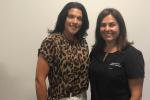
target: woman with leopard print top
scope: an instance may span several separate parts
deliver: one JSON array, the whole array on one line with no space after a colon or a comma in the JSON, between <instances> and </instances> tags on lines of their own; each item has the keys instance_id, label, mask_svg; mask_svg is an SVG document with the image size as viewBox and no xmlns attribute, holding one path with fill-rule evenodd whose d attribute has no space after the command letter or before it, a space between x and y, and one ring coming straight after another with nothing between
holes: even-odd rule
<instances>
[{"instance_id":1,"label":"woman with leopard print top","mask_svg":"<svg viewBox=\"0 0 150 100\"><path fill-rule=\"evenodd\" d=\"M36 87L37 99L40 100L69 100L73 99L80 100L86 100L86 91L88 87L89 82L88 77L88 71L89 63L88 56L89 54L87 42L86 43L85 37L87 34L86 32L89 27L89 23L87 13L83 5L79 3L75 2L70 2L63 8L58 17L55 29L44 39L39 50L38 54L38 58L36 72ZM49 86L47 90L46 82L45 81L48 76L49 84Z\"/></svg>"}]
</instances>

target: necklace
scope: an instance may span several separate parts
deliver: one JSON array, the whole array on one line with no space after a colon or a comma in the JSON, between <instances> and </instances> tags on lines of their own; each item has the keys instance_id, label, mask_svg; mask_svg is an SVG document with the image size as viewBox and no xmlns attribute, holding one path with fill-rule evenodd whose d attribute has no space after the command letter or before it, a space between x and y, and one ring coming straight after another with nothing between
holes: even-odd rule
<instances>
[{"instance_id":1,"label":"necklace","mask_svg":"<svg viewBox=\"0 0 150 100\"><path fill-rule=\"evenodd\" d=\"M106 58L108 57L109 53L113 53L117 51L118 51L118 50L117 46L111 46L104 49L105 53L106 52L104 56L102 61L105 62Z\"/></svg>"},{"instance_id":2,"label":"necklace","mask_svg":"<svg viewBox=\"0 0 150 100\"><path fill-rule=\"evenodd\" d=\"M107 52L106 52L103 58L103 63L105 61L109 53Z\"/></svg>"}]
</instances>

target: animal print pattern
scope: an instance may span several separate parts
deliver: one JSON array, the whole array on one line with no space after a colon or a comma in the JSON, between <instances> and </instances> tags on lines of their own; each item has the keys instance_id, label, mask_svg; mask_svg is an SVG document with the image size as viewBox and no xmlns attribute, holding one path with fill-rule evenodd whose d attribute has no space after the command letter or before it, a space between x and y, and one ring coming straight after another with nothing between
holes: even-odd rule
<instances>
[{"instance_id":1,"label":"animal print pattern","mask_svg":"<svg viewBox=\"0 0 150 100\"><path fill-rule=\"evenodd\" d=\"M88 78L89 59L88 56L89 55L88 46L86 40L84 39L80 41L76 41L72 42L66 39L64 35L63 34L55 33L56 34L51 34L42 41L41 47L39 50L39 55L43 56L43 57L47 62L50 68L48 75L49 85L48 91L49 99L47 100L57 100L61 98L68 97L72 94L72 96L79 94L86 90L87 90L89 81Z\"/></svg>"}]
</instances>

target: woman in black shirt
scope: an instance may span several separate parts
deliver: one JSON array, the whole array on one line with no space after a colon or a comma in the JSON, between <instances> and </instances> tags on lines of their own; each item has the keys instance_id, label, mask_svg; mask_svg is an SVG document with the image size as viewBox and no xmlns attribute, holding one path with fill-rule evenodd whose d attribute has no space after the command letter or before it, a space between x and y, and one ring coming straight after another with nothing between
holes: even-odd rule
<instances>
[{"instance_id":1,"label":"woman in black shirt","mask_svg":"<svg viewBox=\"0 0 150 100\"><path fill-rule=\"evenodd\" d=\"M128 42L127 38L126 27L122 16L119 11L113 8L107 8L102 11L99 15L97 20L97 24L95 34L95 43L92 49L90 56L91 61L89 74L91 86L91 100L141 100L144 75L144 60L141 52L132 46L130 45L133 43Z\"/></svg>"}]
</instances>

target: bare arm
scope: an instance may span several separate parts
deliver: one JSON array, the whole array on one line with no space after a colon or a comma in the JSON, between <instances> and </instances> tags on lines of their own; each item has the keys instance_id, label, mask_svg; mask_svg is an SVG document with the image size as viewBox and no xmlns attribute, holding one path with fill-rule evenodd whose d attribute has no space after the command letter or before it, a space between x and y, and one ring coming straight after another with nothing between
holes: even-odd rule
<instances>
[{"instance_id":1,"label":"bare arm","mask_svg":"<svg viewBox=\"0 0 150 100\"><path fill-rule=\"evenodd\" d=\"M142 100L142 93L143 83L143 79L129 79L129 87L131 92L131 96L130 100Z\"/></svg>"},{"instance_id":2,"label":"bare arm","mask_svg":"<svg viewBox=\"0 0 150 100\"><path fill-rule=\"evenodd\" d=\"M47 100L47 91L46 80L45 82L49 69L48 65L44 58L41 56L38 57L36 72L36 79L35 77L36 88L37 100Z\"/></svg>"}]
</instances>

